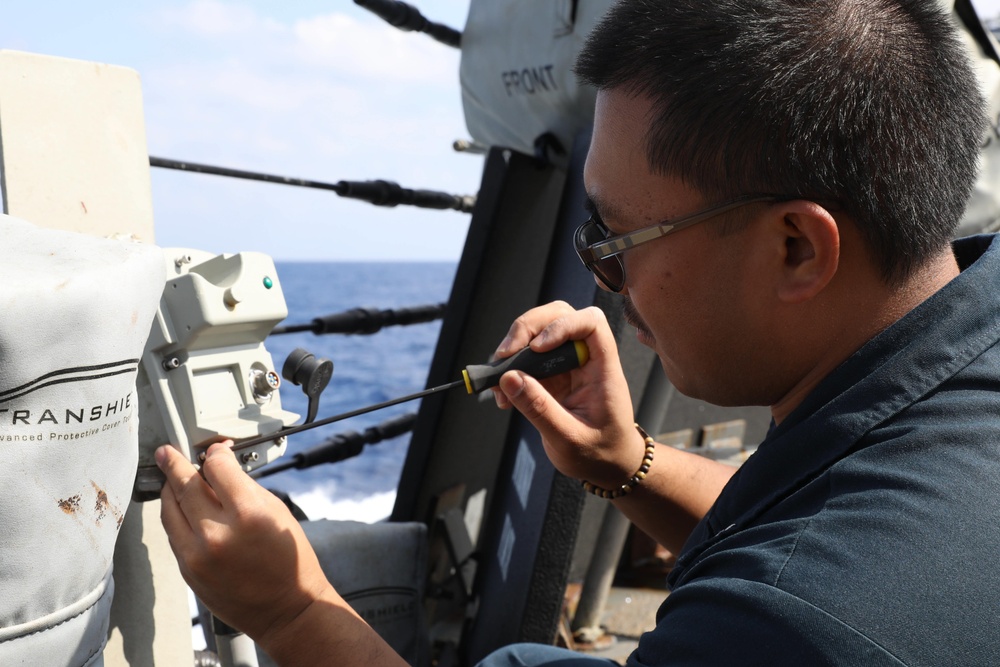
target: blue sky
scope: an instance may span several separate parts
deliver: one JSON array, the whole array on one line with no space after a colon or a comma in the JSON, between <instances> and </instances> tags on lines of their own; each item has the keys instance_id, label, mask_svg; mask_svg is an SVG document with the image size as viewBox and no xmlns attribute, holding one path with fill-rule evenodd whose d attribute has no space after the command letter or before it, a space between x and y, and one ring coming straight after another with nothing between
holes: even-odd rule
<instances>
[{"instance_id":1,"label":"blue sky","mask_svg":"<svg viewBox=\"0 0 1000 667\"><path fill-rule=\"evenodd\" d=\"M148 147L152 155L326 181L388 179L405 186L471 194L477 190L483 158L452 151L452 140L466 137L458 80L459 52L422 35L397 31L349 0L298 0L291 2L253 0L149 0L85 3L74 0L39 0L8 4L0 21L0 48L123 65L137 70L142 78ZM263 251L280 260L457 260L464 242L469 215L451 211L425 211L401 207L386 209L340 198L335 193L154 169L152 175L157 241L160 245L191 247L216 252ZM468 0L415 0L426 17L462 29Z\"/></svg>"},{"instance_id":2,"label":"blue sky","mask_svg":"<svg viewBox=\"0 0 1000 667\"><path fill-rule=\"evenodd\" d=\"M458 80L459 53L423 35L396 31L349 0L136 0L124 1L35 0L7 3L0 20L0 47L127 66L138 70L143 83L148 148L152 155L326 181L388 179L405 186L471 194L477 190L483 159L451 150L452 140L466 137ZM337 197L334 193L153 169L152 177L157 240L160 245L190 247L216 252L263 251L280 260L457 260L468 228L468 214L399 208L383 209ZM427 17L460 29L464 24L469 0L411 0ZM1000 0L973 0L983 17L1000 16Z\"/></svg>"}]
</instances>

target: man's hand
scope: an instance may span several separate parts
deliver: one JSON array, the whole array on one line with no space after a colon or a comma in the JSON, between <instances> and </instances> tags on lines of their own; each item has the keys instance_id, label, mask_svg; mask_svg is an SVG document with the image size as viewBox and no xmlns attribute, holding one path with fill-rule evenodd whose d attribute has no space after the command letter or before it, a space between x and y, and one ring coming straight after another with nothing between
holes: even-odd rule
<instances>
[{"instance_id":1,"label":"man's hand","mask_svg":"<svg viewBox=\"0 0 1000 667\"><path fill-rule=\"evenodd\" d=\"M625 482L639 466L645 449L642 439L634 427L631 399L618 356L616 343L602 310L593 307L578 311L563 302L555 302L530 310L515 321L494 356L504 359L528 345L536 352L548 351L569 340L584 340L589 348L589 361L581 368L541 381L516 371L506 373L494 391L499 407L516 407L541 433L547 454L555 467L568 476L589 481L605 488L612 488Z\"/></svg>"},{"instance_id":2,"label":"man's hand","mask_svg":"<svg viewBox=\"0 0 1000 667\"><path fill-rule=\"evenodd\" d=\"M304 533L281 501L246 475L237 462L228 442L211 445L202 468L203 478L189 461L170 446L159 447L155 460L168 479L162 490L161 518L185 579L199 598L223 621L260 641L281 632L317 600L329 595L332 590Z\"/></svg>"},{"instance_id":3,"label":"man's hand","mask_svg":"<svg viewBox=\"0 0 1000 667\"><path fill-rule=\"evenodd\" d=\"M568 340L584 340L589 348L589 363L568 373L540 381L516 371L505 373L495 393L499 407L516 407L540 431L548 457L560 472L610 490L626 482L641 464L646 445L634 426L631 399L618 356L615 340L603 312L594 307L578 311L558 301L530 310L516 320L494 356L502 359L529 345L537 353L552 349ZM695 525L706 513L736 468L659 444L651 470L636 491L613 501L632 522L677 554Z\"/></svg>"}]
</instances>

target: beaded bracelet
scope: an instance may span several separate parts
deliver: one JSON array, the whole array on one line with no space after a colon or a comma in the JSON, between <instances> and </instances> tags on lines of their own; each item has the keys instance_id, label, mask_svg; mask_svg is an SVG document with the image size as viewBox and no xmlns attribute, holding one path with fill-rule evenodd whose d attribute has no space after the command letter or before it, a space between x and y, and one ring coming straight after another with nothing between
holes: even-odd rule
<instances>
[{"instance_id":1,"label":"beaded bracelet","mask_svg":"<svg viewBox=\"0 0 1000 667\"><path fill-rule=\"evenodd\" d=\"M604 489L584 480L582 484L585 491L606 499L616 499L628 494L645 478L650 468L654 455L655 445L652 437L647 434L636 422L635 427L643 438L645 445L645 452L640 467L624 484L613 490Z\"/></svg>"}]
</instances>

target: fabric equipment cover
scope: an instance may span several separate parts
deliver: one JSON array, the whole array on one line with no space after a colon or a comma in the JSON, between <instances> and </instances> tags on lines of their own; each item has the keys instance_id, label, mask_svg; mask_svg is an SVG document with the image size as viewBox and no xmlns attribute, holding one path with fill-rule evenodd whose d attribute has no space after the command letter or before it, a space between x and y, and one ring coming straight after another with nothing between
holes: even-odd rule
<instances>
[{"instance_id":1,"label":"fabric equipment cover","mask_svg":"<svg viewBox=\"0 0 1000 667\"><path fill-rule=\"evenodd\" d=\"M612 4L612 0L553 0L541 3L536 0L472 0L462 38L460 73L463 106L467 128L475 140L486 145L510 148L529 155L535 154L537 139L548 132L558 141L563 153L562 157L550 151L548 156L564 164L576 135L592 125L596 92L592 87L579 85L572 70L576 57L589 33Z\"/></svg>"},{"instance_id":2,"label":"fabric equipment cover","mask_svg":"<svg viewBox=\"0 0 1000 667\"><path fill-rule=\"evenodd\" d=\"M0 547L0 665L102 665L112 593L112 557L117 536L130 496L137 463L136 370L165 279L162 254L155 246L40 228L10 216L0 216L5 287L0 304L0 521L5 535Z\"/></svg>"}]
</instances>

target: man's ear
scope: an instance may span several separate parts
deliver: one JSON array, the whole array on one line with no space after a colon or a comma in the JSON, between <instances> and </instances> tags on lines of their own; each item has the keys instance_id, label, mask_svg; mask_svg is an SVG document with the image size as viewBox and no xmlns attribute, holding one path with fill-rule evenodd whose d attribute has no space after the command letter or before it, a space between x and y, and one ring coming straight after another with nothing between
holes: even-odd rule
<instances>
[{"instance_id":1,"label":"man's ear","mask_svg":"<svg viewBox=\"0 0 1000 667\"><path fill-rule=\"evenodd\" d=\"M839 227L833 216L824 208L816 203L803 200L796 200L777 204L772 222L773 238L784 245L779 251L781 260L777 289L777 297L787 303L800 303L815 297L831 282L839 267L841 239Z\"/></svg>"}]
</instances>

